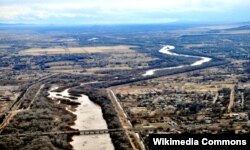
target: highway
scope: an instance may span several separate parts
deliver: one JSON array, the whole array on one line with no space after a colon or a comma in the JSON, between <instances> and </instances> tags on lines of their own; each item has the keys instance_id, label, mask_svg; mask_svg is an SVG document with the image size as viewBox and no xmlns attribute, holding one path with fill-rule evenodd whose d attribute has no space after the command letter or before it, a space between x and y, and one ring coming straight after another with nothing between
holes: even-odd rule
<instances>
[{"instance_id":1,"label":"highway","mask_svg":"<svg viewBox=\"0 0 250 150\"><path fill-rule=\"evenodd\" d=\"M117 113L118 117L125 132L127 137L129 140L133 149L136 150L144 150L145 148L144 144L142 142L139 138L134 132L129 132L132 130L128 130L132 128L133 128L131 123L122 107L118 101L118 100L112 89L108 88L107 91L109 97ZM135 138L135 141L131 138L130 134L131 135ZM139 144L139 149L135 144L135 142L136 142L138 146Z\"/></svg>"}]
</instances>

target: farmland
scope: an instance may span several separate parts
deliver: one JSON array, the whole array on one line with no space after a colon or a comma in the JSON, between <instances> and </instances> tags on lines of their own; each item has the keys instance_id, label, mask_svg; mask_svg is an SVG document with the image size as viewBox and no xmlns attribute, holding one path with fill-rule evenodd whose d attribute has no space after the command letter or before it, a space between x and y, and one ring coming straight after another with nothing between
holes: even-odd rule
<instances>
[{"instance_id":1,"label":"farmland","mask_svg":"<svg viewBox=\"0 0 250 150\"><path fill-rule=\"evenodd\" d=\"M25 26L0 27L0 121L0 135L19 134L30 135L26 137L10 136L6 138L0 137L0 149L40 148L45 145L47 149L73 149L71 143L77 129L72 128L79 116L75 115L79 106L78 98L85 94L91 101L100 106L103 119L107 122L107 129L125 129L120 132L110 133L112 143L116 149L143 149L143 145L147 147L147 136L150 132L135 133L125 128L139 128L154 127L156 133L220 133L249 134L250 82L250 64L249 60L250 56L250 26L240 24L232 26L179 26L152 25L148 26L139 25L123 26L97 26L93 27L85 26L61 27L39 26L31 27ZM54 133L72 131L71 134L65 134L38 136L33 136L29 133ZM158 51L168 44L176 48L171 50L172 55ZM53 99L49 97L49 91L60 93L68 90L67 96L58 94L58 98ZM212 58L208 61L197 65L190 65L202 58ZM143 76L146 71L156 69L152 75Z\"/></svg>"}]
</instances>

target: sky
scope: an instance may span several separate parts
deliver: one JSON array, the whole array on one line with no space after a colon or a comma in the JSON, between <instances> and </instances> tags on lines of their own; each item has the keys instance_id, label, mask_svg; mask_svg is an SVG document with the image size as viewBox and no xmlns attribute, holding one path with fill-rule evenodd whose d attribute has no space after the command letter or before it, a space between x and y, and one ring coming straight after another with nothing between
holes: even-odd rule
<instances>
[{"instance_id":1,"label":"sky","mask_svg":"<svg viewBox=\"0 0 250 150\"><path fill-rule=\"evenodd\" d=\"M6 23L43 24L140 24L163 23L187 22L210 23L239 22L245 22L250 21L250 0L0 0L0 23Z\"/></svg>"}]
</instances>

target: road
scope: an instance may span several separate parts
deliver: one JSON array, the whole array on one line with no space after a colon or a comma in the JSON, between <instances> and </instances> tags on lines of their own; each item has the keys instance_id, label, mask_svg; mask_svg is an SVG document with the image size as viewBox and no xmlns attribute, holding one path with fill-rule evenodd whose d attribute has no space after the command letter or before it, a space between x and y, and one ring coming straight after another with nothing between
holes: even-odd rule
<instances>
[{"instance_id":1,"label":"road","mask_svg":"<svg viewBox=\"0 0 250 150\"><path fill-rule=\"evenodd\" d=\"M41 78L34 82L35 83L30 84L30 85L26 90L24 94L20 98L16 100L10 108L8 112L5 112L5 117L3 121L0 125L0 134L3 130L9 123L16 114L22 111L24 111L24 109L20 109L20 107L24 100L26 96L26 93L33 88L34 85L39 84L46 79L47 79L53 76L57 75L57 73L53 74L52 74ZM25 110L29 110L31 105L32 105L37 96L40 92L44 85L40 85L40 87L31 101L29 105L30 106L25 109Z\"/></svg>"},{"instance_id":2,"label":"road","mask_svg":"<svg viewBox=\"0 0 250 150\"><path fill-rule=\"evenodd\" d=\"M39 90L38 90L33 98L30 103L27 109L29 110L30 108L33 104L35 100L39 94L41 90L44 86L44 84L40 85L40 86Z\"/></svg>"},{"instance_id":3,"label":"road","mask_svg":"<svg viewBox=\"0 0 250 150\"><path fill-rule=\"evenodd\" d=\"M231 113L231 110L234 104L235 98L235 86L232 86L230 95L230 99L227 110L228 113Z\"/></svg>"},{"instance_id":4,"label":"road","mask_svg":"<svg viewBox=\"0 0 250 150\"><path fill-rule=\"evenodd\" d=\"M14 111L9 112L9 114L7 115L2 123L1 125L0 123L0 134L2 132L4 128L8 125L11 119L18 113L24 110L16 110Z\"/></svg>"},{"instance_id":5,"label":"road","mask_svg":"<svg viewBox=\"0 0 250 150\"><path fill-rule=\"evenodd\" d=\"M216 94L213 100L213 104L215 104L218 99L219 94L218 87L216 84L215 88L216 86Z\"/></svg>"},{"instance_id":6,"label":"road","mask_svg":"<svg viewBox=\"0 0 250 150\"><path fill-rule=\"evenodd\" d=\"M127 117L127 116L123 109L118 101L117 97L116 96L112 90L113 89L107 89L107 92L110 99L114 107L120 121L123 129L126 129L124 130L126 134L126 135L130 142L133 149L136 150L141 149L139 150L144 150L145 148L144 144L142 142L134 132L131 132L127 129L133 128L132 125ZM136 142L139 146L139 148L138 149L134 141L131 137L130 135L131 135L135 138Z\"/></svg>"}]
</instances>

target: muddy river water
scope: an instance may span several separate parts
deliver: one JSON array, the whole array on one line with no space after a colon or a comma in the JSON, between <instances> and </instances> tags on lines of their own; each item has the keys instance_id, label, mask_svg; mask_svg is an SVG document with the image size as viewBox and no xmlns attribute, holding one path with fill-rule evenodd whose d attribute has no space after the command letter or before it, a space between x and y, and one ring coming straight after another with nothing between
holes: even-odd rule
<instances>
[{"instance_id":1,"label":"muddy river water","mask_svg":"<svg viewBox=\"0 0 250 150\"><path fill-rule=\"evenodd\" d=\"M67 108L66 109L71 112L77 116L77 118L75 122L75 125L71 126L72 128L81 130L98 129L107 129L107 124L103 117L102 112L100 106L97 105L90 100L87 95L82 95L75 100L73 100L68 98L66 98L70 96L68 90L70 89L67 89L61 92L57 92L53 91L58 87L53 87L49 92L49 97L53 99L60 98L68 99L74 101L80 102L80 103L74 112ZM70 144L72 145L74 150L113 150L114 148L109 134L102 134L98 135L77 135L73 136L73 140Z\"/></svg>"}]
</instances>

